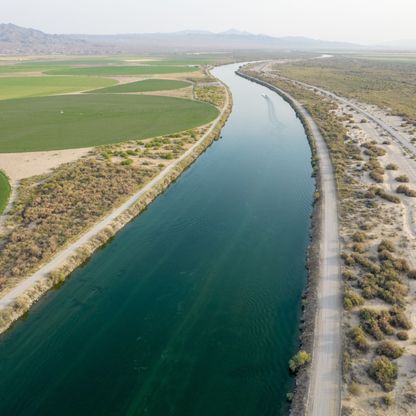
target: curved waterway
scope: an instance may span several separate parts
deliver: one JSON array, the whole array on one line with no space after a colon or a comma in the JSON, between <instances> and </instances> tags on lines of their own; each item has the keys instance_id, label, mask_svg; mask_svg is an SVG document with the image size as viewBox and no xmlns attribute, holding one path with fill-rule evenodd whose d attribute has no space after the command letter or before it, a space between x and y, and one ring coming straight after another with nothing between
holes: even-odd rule
<instances>
[{"instance_id":1,"label":"curved waterway","mask_svg":"<svg viewBox=\"0 0 416 416\"><path fill-rule=\"evenodd\" d=\"M215 68L214 74L229 85L233 95L234 109L222 133L222 139L215 143L161 196L139 217L126 226L107 246L97 252L85 266L77 270L60 288L49 293L21 320L0 339L0 412L1 416L55 415L244 416L287 415L286 395L294 383L287 370L288 359L297 349L301 296L306 280L305 263L314 182L311 176L310 151L303 127L290 106L277 95L263 87L236 76L237 64Z\"/></svg>"}]
</instances>

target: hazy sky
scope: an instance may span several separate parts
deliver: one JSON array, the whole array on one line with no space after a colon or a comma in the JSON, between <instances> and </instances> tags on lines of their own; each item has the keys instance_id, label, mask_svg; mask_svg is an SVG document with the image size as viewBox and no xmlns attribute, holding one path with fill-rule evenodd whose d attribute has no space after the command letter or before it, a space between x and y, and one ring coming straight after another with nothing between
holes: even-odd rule
<instances>
[{"instance_id":1,"label":"hazy sky","mask_svg":"<svg viewBox=\"0 0 416 416\"><path fill-rule=\"evenodd\" d=\"M207 0L203 1L199 0L0 0L0 21L4 23L10 22L23 26L36 28L51 33L123 33L164 32L188 29L198 29L221 31L232 28L277 36L299 35L328 40L350 41L365 43L411 38L416 39L416 0Z\"/></svg>"}]
</instances>

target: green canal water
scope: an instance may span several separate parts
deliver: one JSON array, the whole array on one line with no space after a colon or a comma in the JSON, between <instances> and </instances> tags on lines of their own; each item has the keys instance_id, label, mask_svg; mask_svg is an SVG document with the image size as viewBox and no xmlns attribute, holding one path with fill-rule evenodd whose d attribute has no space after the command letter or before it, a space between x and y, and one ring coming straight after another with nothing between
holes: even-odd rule
<instances>
[{"instance_id":1,"label":"green canal water","mask_svg":"<svg viewBox=\"0 0 416 416\"><path fill-rule=\"evenodd\" d=\"M233 94L234 108L220 141L216 142L161 196L139 217L128 225L105 247L97 252L85 266L79 269L58 289L50 292L31 311L0 339L0 416L43 415L242 416L272 416L288 414L286 394L294 385L287 368L288 359L297 349L301 296L306 281L305 262L314 182L311 177L310 152L302 125L286 102L265 88L238 77L234 73L238 66L230 65L215 69L215 75L228 84Z\"/></svg>"}]
</instances>

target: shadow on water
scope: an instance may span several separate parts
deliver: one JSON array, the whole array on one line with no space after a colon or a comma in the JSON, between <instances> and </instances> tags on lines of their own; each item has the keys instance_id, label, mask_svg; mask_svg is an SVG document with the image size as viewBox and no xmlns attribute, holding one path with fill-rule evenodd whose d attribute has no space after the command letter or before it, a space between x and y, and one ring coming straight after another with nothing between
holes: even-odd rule
<instances>
[{"instance_id":1,"label":"shadow on water","mask_svg":"<svg viewBox=\"0 0 416 416\"><path fill-rule=\"evenodd\" d=\"M265 101L267 105L268 113L269 120L273 126L279 129L280 129L284 128L284 124L279 121L273 101L270 99L268 95L267 94L264 98L264 102Z\"/></svg>"}]
</instances>

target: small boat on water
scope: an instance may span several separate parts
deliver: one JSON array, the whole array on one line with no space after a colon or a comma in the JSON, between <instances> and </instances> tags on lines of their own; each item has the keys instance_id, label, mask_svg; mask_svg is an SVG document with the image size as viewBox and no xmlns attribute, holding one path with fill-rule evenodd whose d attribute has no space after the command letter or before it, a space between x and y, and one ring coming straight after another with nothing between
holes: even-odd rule
<instances>
[{"instance_id":1,"label":"small boat on water","mask_svg":"<svg viewBox=\"0 0 416 416\"><path fill-rule=\"evenodd\" d=\"M263 98L266 98L267 100L268 96L269 95L262 93L264 94L261 94Z\"/></svg>"}]
</instances>

